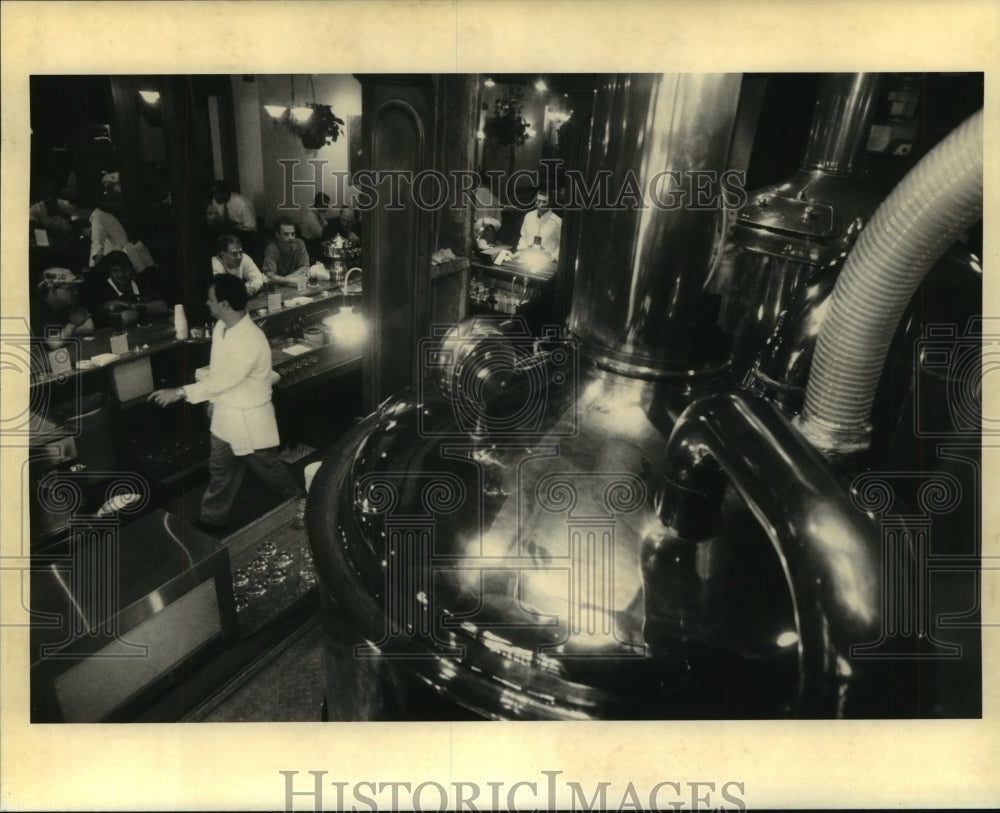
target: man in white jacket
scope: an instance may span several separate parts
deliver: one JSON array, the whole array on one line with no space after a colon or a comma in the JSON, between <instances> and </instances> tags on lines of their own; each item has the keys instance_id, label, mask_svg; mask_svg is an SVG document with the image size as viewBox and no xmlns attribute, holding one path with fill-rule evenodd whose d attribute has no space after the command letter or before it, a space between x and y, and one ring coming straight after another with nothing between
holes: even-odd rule
<instances>
[{"instance_id":1,"label":"man in white jacket","mask_svg":"<svg viewBox=\"0 0 1000 813\"><path fill-rule=\"evenodd\" d=\"M114 251L125 251L126 247L129 242L128 235L119 220L101 204L90 211L89 217L91 244L89 266L93 267L106 255Z\"/></svg>"},{"instance_id":2,"label":"man in white jacket","mask_svg":"<svg viewBox=\"0 0 1000 813\"><path fill-rule=\"evenodd\" d=\"M241 279L227 274L214 277L207 298L210 315L217 320L213 332L209 372L199 381L180 388L160 389L151 394L150 399L163 407L183 399L193 404L209 400L213 407L211 422L210 482L201 502L200 524L210 528L224 525L243 478L247 465L283 498L305 497L278 456L279 434L271 397L274 375L271 365L271 351L265 335L246 314L247 293Z\"/></svg>"}]
</instances>

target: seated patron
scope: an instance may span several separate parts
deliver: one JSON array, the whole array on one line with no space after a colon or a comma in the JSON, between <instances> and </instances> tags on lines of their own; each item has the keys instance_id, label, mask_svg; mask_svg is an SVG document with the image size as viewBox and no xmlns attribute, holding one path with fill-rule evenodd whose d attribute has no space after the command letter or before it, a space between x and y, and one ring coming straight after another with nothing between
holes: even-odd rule
<instances>
[{"instance_id":1,"label":"seated patron","mask_svg":"<svg viewBox=\"0 0 1000 813\"><path fill-rule=\"evenodd\" d=\"M128 255L122 251L116 251L105 255L95 268L91 292L91 302L95 311L101 314L105 323L112 323L114 315L136 310L141 302L150 316L165 316L169 311L169 307L157 284L155 269L151 268L137 276ZM132 321L126 317L125 322Z\"/></svg>"},{"instance_id":2,"label":"seated patron","mask_svg":"<svg viewBox=\"0 0 1000 813\"><path fill-rule=\"evenodd\" d=\"M264 276L251 257L244 253L240 238L231 234L221 235L218 241L218 251L211 261L213 275L229 274L240 278L245 284L248 295L252 296L259 292L265 285Z\"/></svg>"},{"instance_id":3,"label":"seated patron","mask_svg":"<svg viewBox=\"0 0 1000 813\"><path fill-rule=\"evenodd\" d=\"M299 228L300 235L305 243L310 257L319 260L323 255L323 241L331 236L331 225L328 218L329 214L330 197L323 193L319 193L300 219Z\"/></svg>"},{"instance_id":4,"label":"seated patron","mask_svg":"<svg viewBox=\"0 0 1000 813\"><path fill-rule=\"evenodd\" d=\"M328 216L330 201L330 196L320 192L302 216L299 229L302 238L305 242L324 240L329 227Z\"/></svg>"},{"instance_id":5,"label":"seated patron","mask_svg":"<svg viewBox=\"0 0 1000 813\"><path fill-rule=\"evenodd\" d=\"M33 230L45 232L45 241L51 246L63 247L75 245L77 234L72 221L80 214L69 201L58 197L51 183L43 183L40 187L34 203L29 208L29 221ZM42 239L36 235L32 235L40 245Z\"/></svg>"},{"instance_id":6,"label":"seated patron","mask_svg":"<svg viewBox=\"0 0 1000 813\"><path fill-rule=\"evenodd\" d=\"M361 224L354 209L350 207L342 207L336 219L330 222L330 232L329 237L334 237L339 236L343 239L358 242L360 239Z\"/></svg>"},{"instance_id":7,"label":"seated patron","mask_svg":"<svg viewBox=\"0 0 1000 813\"><path fill-rule=\"evenodd\" d=\"M80 303L81 290L83 279L66 268L49 268L44 271L39 287L40 295L32 298L30 305L30 324L33 335L42 339L50 349L59 349L72 337L94 334L94 324L89 310Z\"/></svg>"},{"instance_id":8,"label":"seated patron","mask_svg":"<svg viewBox=\"0 0 1000 813\"><path fill-rule=\"evenodd\" d=\"M288 216L281 216L276 219L274 229L274 238L264 251L263 272L267 279L277 284L298 286L298 279L308 274L309 259L306 247L303 241L296 236L296 228L294 223Z\"/></svg>"}]
</instances>

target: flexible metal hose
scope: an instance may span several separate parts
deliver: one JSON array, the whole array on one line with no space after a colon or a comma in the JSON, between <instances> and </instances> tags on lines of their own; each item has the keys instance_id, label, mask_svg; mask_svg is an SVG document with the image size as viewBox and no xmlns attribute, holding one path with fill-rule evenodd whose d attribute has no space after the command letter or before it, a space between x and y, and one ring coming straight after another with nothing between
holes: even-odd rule
<instances>
[{"instance_id":1,"label":"flexible metal hose","mask_svg":"<svg viewBox=\"0 0 1000 813\"><path fill-rule=\"evenodd\" d=\"M849 452L867 448L870 437L870 414L882 370L898 321L923 278L947 247L981 216L983 195L983 116L980 110L957 128L914 167L879 208L862 233L850 255L831 295L830 311L821 328L798 428L817 448L826 451Z\"/></svg>"}]
</instances>

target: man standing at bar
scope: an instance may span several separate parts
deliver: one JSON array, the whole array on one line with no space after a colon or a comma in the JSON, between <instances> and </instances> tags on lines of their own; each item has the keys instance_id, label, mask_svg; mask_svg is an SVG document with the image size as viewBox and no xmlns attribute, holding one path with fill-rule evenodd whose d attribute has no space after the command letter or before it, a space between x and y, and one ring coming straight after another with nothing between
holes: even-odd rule
<instances>
[{"instance_id":1,"label":"man standing at bar","mask_svg":"<svg viewBox=\"0 0 1000 813\"><path fill-rule=\"evenodd\" d=\"M245 233L255 232L257 227L257 221L254 207L250 200L241 194L232 192L226 181L218 180L212 185L212 200L207 206L206 217L209 224L214 227L220 227L228 231L236 230Z\"/></svg>"},{"instance_id":2,"label":"man standing at bar","mask_svg":"<svg viewBox=\"0 0 1000 813\"><path fill-rule=\"evenodd\" d=\"M105 255L115 251L124 251L129 241L127 233L119 220L110 210L111 206L108 202L102 200L90 212L88 217L91 242L89 266L94 267Z\"/></svg>"},{"instance_id":3,"label":"man standing at bar","mask_svg":"<svg viewBox=\"0 0 1000 813\"><path fill-rule=\"evenodd\" d=\"M232 191L228 183L222 180L217 180L212 184L211 198L206 210L206 217L211 235L214 239L224 233L234 233L240 236L248 253L255 255L259 248L257 232L257 218L253 204L247 197Z\"/></svg>"},{"instance_id":4,"label":"man standing at bar","mask_svg":"<svg viewBox=\"0 0 1000 813\"><path fill-rule=\"evenodd\" d=\"M214 277L208 293L207 303L211 316L217 320L213 333L209 371L200 381L177 388L157 390L148 397L163 407L183 399L193 404L210 400L212 407L211 424L210 481L201 503L199 526L210 530L224 526L248 465L254 473L284 498L302 498L304 494L278 456L279 436L271 395L273 377L270 346L264 334L246 314L247 292L241 279L227 274Z\"/></svg>"}]
</instances>

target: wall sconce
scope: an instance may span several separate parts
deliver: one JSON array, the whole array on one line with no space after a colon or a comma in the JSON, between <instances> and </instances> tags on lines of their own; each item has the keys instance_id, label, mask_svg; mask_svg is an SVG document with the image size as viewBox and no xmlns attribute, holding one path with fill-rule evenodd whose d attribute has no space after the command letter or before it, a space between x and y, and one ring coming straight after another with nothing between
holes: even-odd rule
<instances>
[{"instance_id":1,"label":"wall sconce","mask_svg":"<svg viewBox=\"0 0 1000 813\"><path fill-rule=\"evenodd\" d=\"M311 118L313 111L311 107L304 107L300 106L290 108L290 115L296 123L303 125Z\"/></svg>"},{"instance_id":2,"label":"wall sconce","mask_svg":"<svg viewBox=\"0 0 1000 813\"><path fill-rule=\"evenodd\" d=\"M160 97L160 93L156 91L144 90L140 90L139 94L143 101L150 105L155 105L159 103Z\"/></svg>"}]
</instances>

